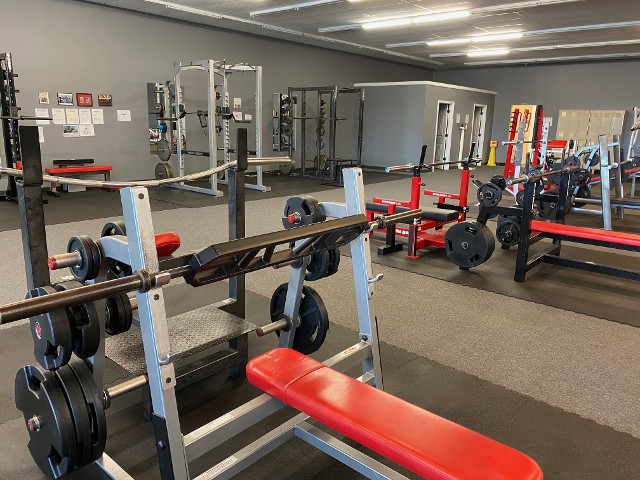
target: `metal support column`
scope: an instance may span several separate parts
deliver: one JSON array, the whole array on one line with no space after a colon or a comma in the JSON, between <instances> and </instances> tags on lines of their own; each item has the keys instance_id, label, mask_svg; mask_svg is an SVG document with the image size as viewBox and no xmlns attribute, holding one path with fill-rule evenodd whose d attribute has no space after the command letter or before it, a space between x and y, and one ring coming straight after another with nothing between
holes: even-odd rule
<instances>
[{"instance_id":1,"label":"metal support column","mask_svg":"<svg viewBox=\"0 0 640 480\"><path fill-rule=\"evenodd\" d=\"M621 164L621 143L620 135L615 134L612 138L614 146L614 155L613 164L615 165L614 176L615 199L620 201L624 199L623 178L623 167ZM624 208L621 206L616 206L616 217L620 219L624 219Z\"/></svg>"},{"instance_id":2,"label":"metal support column","mask_svg":"<svg viewBox=\"0 0 640 480\"><path fill-rule=\"evenodd\" d=\"M27 283L28 289L50 285L50 276L47 262L48 255L42 194L43 179L38 127L34 126L19 126L19 134L23 140L20 149L23 167L23 176L21 181L16 182L17 193L21 223L22 240Z\"/></svg>"},{"instance_id":3,"label":"metal support column","mask_svg":"<svg viewBox=\"0 0 640 480\"><path fill-rule=\"evenodd\" d=\"M612 230L610 187L610 164L608 143L606 135L600 135L598 138L600 153L600 171L602 195L602 211L605 230Z\"/></svg>"}]
</instances>

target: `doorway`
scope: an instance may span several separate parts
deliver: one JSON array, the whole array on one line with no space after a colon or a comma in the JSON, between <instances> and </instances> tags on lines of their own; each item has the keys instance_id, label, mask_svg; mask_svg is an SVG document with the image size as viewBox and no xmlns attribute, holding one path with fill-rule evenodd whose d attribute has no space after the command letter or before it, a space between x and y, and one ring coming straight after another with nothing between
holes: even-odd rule
<instances>
[{"instance_id":1,"label":"doorway","mask_svg":"<svg viewBox=\"0 0 640 480\"><path fill-rule=\"evenodd\" d=\"M486 116L487 105L474 104L474 110L469 148L474 141L476 143L475 156L483 159L485 138Z\"/></svg>"},{"instance_id":2,"label":"doorway","mask_svg":"<svg viewBox=\"0 0 640 480\"><path fill-rule=\"evenodd\" d=\"M450 161L451 142L454 110L454 102L438 101L438 105L436 129L434 155L433 163ZM448 170L449 166L447 165L442 168Z\"/></svg>"}]
</instances>

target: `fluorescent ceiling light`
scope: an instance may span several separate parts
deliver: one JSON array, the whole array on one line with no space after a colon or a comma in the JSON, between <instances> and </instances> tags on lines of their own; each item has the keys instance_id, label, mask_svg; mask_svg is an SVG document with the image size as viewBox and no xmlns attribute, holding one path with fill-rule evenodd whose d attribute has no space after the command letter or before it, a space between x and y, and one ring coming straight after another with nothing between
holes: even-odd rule
<instances>
[{"instance_id":1,"label":"fluorescent ceiling light","mask_svg":"<svg viewBox=\"0 0 640 480\"><path fill-rule=\"evenodd\" d=\"M367 22L360 24L364 30L371 29L405 25L427 23L443 21L468 17L471 13L467 10L456 10L458 11L444 12L412 17L402 17L386 20Z\"/></svg>"},{"instance_id":2,"label":"fluorescent ceiling light","mask_svg":"<svg viewBox=\"0 0 640 480\"><path fill-rule=\"evenodd\" d=\"M521 32L508 32L510 33L494 34L480 35L471 37L471 42L476 43L488 42L495 41L505 40L520 39L525 35Z\"/></svg>"},{"instance_id":3,"label":"fluorescent ceiling light","mask_svg":"<svg viewBox=\"0 0 640 480\"><path fill-rule=\"evenodd\" d=\"M448 45L465 44L471 42L471 38L457 38L453 39L449 39L428 41L424 43L428 46L437 46ZM386 46L389 47L389 45Z\"/></svg>"},{"instance_id":4,"label":"fluorescent ceiling light","mask_svg":"<svg viewBox=\"0 0 640 480\"><path fill-rule=\"evenodd\" d=\"M495 5L467 10L459 10L451 12L444 12L442 13L467 12L471 15L474 15L488 13L493 13L502 11L517 10L541 6L568 3L580 2L585 0L531 0L505 4ZM350 24L346 25L339 25L340 30L354 30L364 28L364 24ZM328 28L337 28L335 27L320 27L317 32L326 33ZM427 15L412 17L414 18L427 17L431 17L435 15L440 15L439 12L431 15Z\"/></svg>"},{"instance_id":5,"label":"fluorescent ceiling light","mask_svg":"<svg viewBox=\"0 0 640 480\"><path fill-rule=\"evenodd\" d=\"M459 10L457 11L453 11L440 13L436 13L422 16L411 17L412 23L417 24L424 23L428 23L448 20L464 18L471 16L471 12L467 10Z\"/></svg>"},{"instance_id":6,"label":"fluorescent ceiling light","mask_svg":"<svg viewBox=\"0 0 640 480\"><path fill-rule=\"evenodd\" d=\"M166 8L205 17L227 21L247 26L248 31L253 31L248 28L258 28L269 30L277 31L284 34L300 37L311 40L349 47L349 49L356 50L360 53L368 52L372 52L394 58L409 60L413 62L442 66L443 64L440 62L367 45L357 43L299 31L291 29L278 27L255 20L228 15L220 14L207 10L190 7L173 2L162 0L143 0L149 3L165 7Z\"/></svg>"},{"instance_id":7,"label":"fluorescent ceiling light","mask_svg":"<svg viewBox=\"0 0 640 480\"><path fill-rule=\"evenodd\" d=\"M474 50L467 52L467 56L470 57L493 56L497 56L510 54L508 49L489 49L487 50Z\"/></svg>"},{"instance_id":8,"label":"fluorescent ceiling light","mask_svg":"<svg viewBox=\"0 0 640 480\"><path fill-rule=\"evenodd\" d=\"M268 14L279 13L294 10L299 10L305 8L330 4L342 2L342 0L310 0L310 1L288 5L284 5L250 12L251 17Z\"/></svg>"},{"instance_id":9,"label":"fluorescent ceiling light","mask_svg":"<svg viewBox=\"0 0 640 480\"><path fill-rule=\"evenodd\" d=\"M539 63L564 61L587 60L618 59L621 58L635 58L640 57L640 53L616 53L614 54L582 55L576 56L551 57L547 58L512 59L506 60L485 61L465 62L464 65L475 66L489 65Z\"/></svg>"},{"instance_id":10,"label":"fluorescent ceiling light","mask_svg":"<svg viewBox=\"0 0 640 480\"><path fill-rule=\"evenodd\" d=\"M407 17L398 18L394 19L378 21L369 22L361 24L363 29L372 29L388 27L397 26L408 25L412 23L411 18Z\"/></svg>"}]
</instances>

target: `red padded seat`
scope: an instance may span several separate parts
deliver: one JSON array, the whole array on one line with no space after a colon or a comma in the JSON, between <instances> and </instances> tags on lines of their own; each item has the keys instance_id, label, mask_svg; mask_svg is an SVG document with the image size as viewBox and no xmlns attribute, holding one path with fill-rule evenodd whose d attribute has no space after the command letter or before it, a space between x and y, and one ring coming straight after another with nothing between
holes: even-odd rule
<instances>
[{"instance_id":1,"label":"red padded seat","mask_svg":"<svg viewBox=\"0 0 640 480\"><path fill-rule=\"evenodd\" d=\"M581 227L556 223L532 220L530 230L533 232L538 232L553 235L558 235L602 242L631 246L636 247L640 247L640 235L622 232L604 230L593 228Z\"/></svg>"},{"instance_id":2,"label":"red padded seat","mask_svg":"<svg viewBox=\"0 0 640 480\"><path fill-rule=\"evenodd\" d=\"M178 234L174 232L165 232L167 233L155 234L155 240L156 248L158 257L165 257L170 255L174 253L180 246L181 242L180 238Z\"/></svg>"},{"instance_id":3,"label":"red padded seat","mask_svg":"<svg viewBox=\"0 0 640 480\"><path fill-rule=\"evenodd\" d=\"M45 168L45 172L48 174L61 174L84 173L91 173L111 171L114 168L110 165L97 166L93 165L94 166L85 166L63 167Z\"/></svg>"},{"instance_id":4,"label":"red padded seat","mask_svg":"<svg viewBox=\"0 0 640 480\"><path fill-rule=\"evenodd\" d=\"M254 358L247 364L247 377L252 384L325 425L429 480L541 480L543 476L541 469L531 458L516 450L334 370L294 350L278 348Z\"/></svg>"}]
</instances>

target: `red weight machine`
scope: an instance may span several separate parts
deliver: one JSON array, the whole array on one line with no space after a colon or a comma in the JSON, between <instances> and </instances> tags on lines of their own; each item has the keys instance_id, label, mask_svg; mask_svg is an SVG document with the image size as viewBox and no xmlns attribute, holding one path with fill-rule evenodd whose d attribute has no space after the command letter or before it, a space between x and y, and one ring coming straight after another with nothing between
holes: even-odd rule
<instances>
[{"instance_id":1,"label":"red weight machine","mask_svg":"<svg viewBox=\"0 0 640 480\"><path fill-rule=\"evenodd\" d=\"M393 214L421 208L423 212L420 220L406 226L402 225L396 225L377 232L384 232L386 237L386 244L378 248L378 255L383 255L402 250L402 243L397 243L397 237L407 238L407 257L412 258L418 258L418 251L428 247L445 248L444 237L447 224L465 221L468 210L467 196L470 179L470 164L475 163L472 159L476 143L472 143L469 157L461 162L442 162L425 165L425 157L428 145L423 145L418 165L411 164L399 166L386 167L385 172L412 172L410 201L406 201L373 197L372 202L366 202L366 214L369 221L382 214ZM422 183L421 172L425 170L430 170L447 165L462 165L459 193L450 193L424 190L424 195L436 198L435 209L428 209L420 206L421 188L426 185ZM457 201L457 204L447 203L447 200Z\"/></svg>"}]
</instances>

